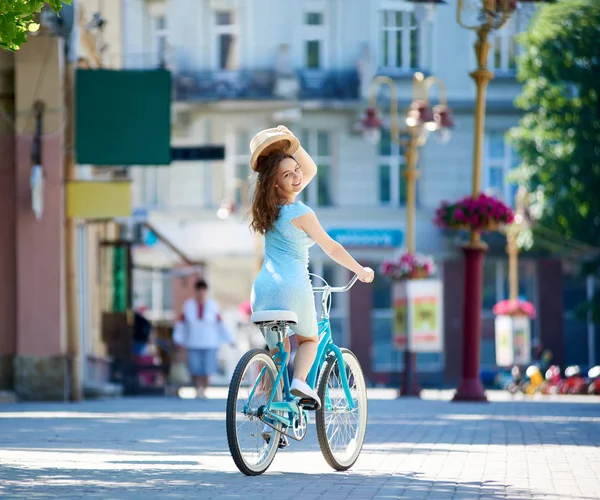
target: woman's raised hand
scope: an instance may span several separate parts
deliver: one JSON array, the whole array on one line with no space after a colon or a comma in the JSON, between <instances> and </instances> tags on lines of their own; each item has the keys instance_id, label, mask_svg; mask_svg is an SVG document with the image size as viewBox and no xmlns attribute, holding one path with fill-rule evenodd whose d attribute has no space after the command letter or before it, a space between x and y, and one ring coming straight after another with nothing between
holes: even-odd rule
<instances>
[{"instance_id":1,"label":"woman's raised hand","mask_svg":"<svg viewBox=\"0 0 600 500\"><path fill-rule=\"evenodd\" d=\"M368 283L372 282L374 278L374 272L371 268L367 267L363 267L362 272L358 273L358 277L361 282Z\"/></svg>"}]
</instances>

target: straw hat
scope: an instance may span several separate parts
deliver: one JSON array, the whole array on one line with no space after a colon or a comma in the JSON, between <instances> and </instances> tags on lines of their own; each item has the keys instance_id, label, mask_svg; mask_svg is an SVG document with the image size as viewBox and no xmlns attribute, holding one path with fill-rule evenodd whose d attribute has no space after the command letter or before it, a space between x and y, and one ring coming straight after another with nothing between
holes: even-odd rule
<instances>
[{"instance_id":1,"label":"straw hat","mask_svg":"<svg viewBox=\"0 0 600 500\"><path fill-rule=\"evenodd\" d=\"M251 167L255 172L259 156L268 154L277 150L281 150L288 154L292 155L297 151L300 146L299 140L295 136L279 131L275 127L258 132L250 141L251 158L250 163Z\"/></svg>"}]
</instances>

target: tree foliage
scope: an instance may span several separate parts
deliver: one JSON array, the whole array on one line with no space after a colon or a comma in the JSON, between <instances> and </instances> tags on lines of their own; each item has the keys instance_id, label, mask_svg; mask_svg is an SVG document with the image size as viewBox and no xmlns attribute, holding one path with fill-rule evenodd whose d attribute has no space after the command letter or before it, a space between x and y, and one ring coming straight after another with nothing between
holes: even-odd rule
<instances>
[{"instance_id":1,"label":"tree foliage","mask_svg":"<svg viewBox=\"0 0 600 500\"><path fill-rule=\"evenodd\" d=\"M519 59L518 79L525 84L515 104L526 112L518 125L510 131L510 138L522 162L515 175L517 181L532 193L533 210L537 212L540 225L567 240L575 240L594 247L600 246L600 0L562 0L557 3L541 6L528 31L519 37L525 53Z\"/></svg>"},{"instance_id":2,"label":"tree foliage","mask_svg":"<svg viewBox=\"0 0 600 500\"><path fill-rule=\"evenodd\" d=\"M59 13L63 2L60 0L0 0L0 49L12 51L18 50L22 44L26 42L28 31L36 31L40 28L34 21L35 14L41 11L45 4L55 12ZM70 4L72 0L65 0L64 3Z\"/></svg>"}]
</instances>

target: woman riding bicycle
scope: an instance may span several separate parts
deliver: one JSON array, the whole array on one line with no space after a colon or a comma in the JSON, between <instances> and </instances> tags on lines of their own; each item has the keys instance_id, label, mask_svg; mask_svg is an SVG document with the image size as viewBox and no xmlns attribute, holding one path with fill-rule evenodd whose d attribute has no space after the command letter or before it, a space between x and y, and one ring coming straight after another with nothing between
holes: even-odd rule
<instances>
[{"instance_id":1,"label":"woman riding bicycle","mask_svg":"<svg viewBox=\"0 0 600 500\"><path fill-rule=\"evenodd\" d=\"M293 380L289 391L295 396L314 401L316 409L321 406L319 395L305 382L317 354L318 340L317 318L312 287L308 272L308 249L316 242L331 259L355 273L362 282L369 283L374 279L374 270L361 266L340 244L332 239L322 227L313 211L296 198L316 175L318 167L296 138L284 125L275 128L261 131L251 140L250 147L252 153L251 167L257 174L256 187L252 205L251 229L265 236L265 259L253 285L251 302L253 312L268 310L288 310L297 313L298 323L292 327L299 345L294 361ZM289 339L285 338L285 351L290 352Z\"/></svg>"}]
</instances>

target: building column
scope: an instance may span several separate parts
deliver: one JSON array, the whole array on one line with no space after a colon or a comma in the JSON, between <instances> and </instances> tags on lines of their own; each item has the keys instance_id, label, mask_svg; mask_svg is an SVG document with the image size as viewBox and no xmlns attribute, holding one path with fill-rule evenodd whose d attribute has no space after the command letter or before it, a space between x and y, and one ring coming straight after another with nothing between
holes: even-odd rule
<instances>
[{"instance_id":1,"label":"building column","mask_svg":"<svg viewBox=\"0 0 600 500\"><path fill-rule=\"evenodd\" d=\"M68 360L66 354L66 341L63 244L64 240L64 191L63 178L65 141L64 58L62 38L40 35L31 37L15 55L16 121L16 269L16 307L17 325L16 354L14 364L15 391L21 400L67 400L69 395L68 378ZM30 172L32 164L32 149L36 123L32 109L36 99L44 103L42 151L42 163L45 181L43 215L38 221L31 207Z\"/></svg>"},{"instance_id":2,"label":"building column","mask_svg":"<svg viewBox=\"0 0 600 500\"><path fill-rule=\"evenodd\" d=\"M14 90L14 64L15 58L13 54L0 50L0 117L0 211L1 215L0 220L0 271L0 323L0 390L11 390L13 386L13 360L16 349L16 273L15 222L15 206L16 202L15 189Z\"/></svg>"},{"instance_id":3,"label":"building column","mask_svg":"<svg viewBox=\"0 0 600 500\"><path fill-rule=\"evenodd\" d=\"M548 258L542 258L537 261L537 271L538 305L537 316L539 323L540 340L543 349L549 349L553 354L552 364L560 365L564 370L564 349L563 326L564 322L563 281L562 265L560 260Z\"/></svg>"},{"instance_id":4,"label":"building column","mask_svg":"<svg viewBox=\"0 0 600 500\"><path fill-rule=\"evenodd\" d=\"M465 269L465 264L463 259L445 259L441 264L443 266L444 328L444 384L457 384L460 379L462 362L462 342L463 322L462 313L464 305L464 295L456 292L464 289Z\"/></svg>"}]
</instances>

